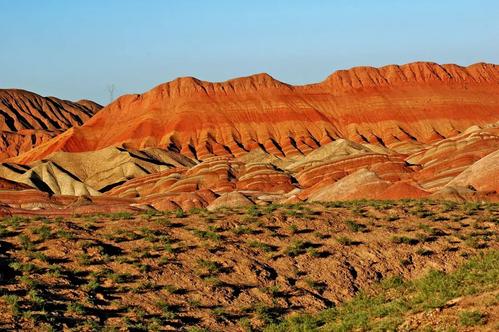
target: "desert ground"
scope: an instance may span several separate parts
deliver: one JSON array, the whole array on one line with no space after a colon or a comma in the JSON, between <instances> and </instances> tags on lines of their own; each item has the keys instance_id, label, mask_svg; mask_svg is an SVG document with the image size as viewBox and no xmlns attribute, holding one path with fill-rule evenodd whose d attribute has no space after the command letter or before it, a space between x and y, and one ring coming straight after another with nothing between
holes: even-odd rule
<instances>
[{"instance_id":1,"label":"desert ground","mask_svg":"<svg viewBox=\"0 0 499 332\"><path fill-rule=\"evenodd\" d=\"M45 216L6 216L0 223L0 330L145 331L163 330L212 331L355 331L385 330L492 331L499 329L499 248L498 235L499 207L498 203L419 200L355 200L340 202L321 202L226 208L211 210L197 208L162 212L155 210L55 217Z\"/></svg>"}]
</instances>

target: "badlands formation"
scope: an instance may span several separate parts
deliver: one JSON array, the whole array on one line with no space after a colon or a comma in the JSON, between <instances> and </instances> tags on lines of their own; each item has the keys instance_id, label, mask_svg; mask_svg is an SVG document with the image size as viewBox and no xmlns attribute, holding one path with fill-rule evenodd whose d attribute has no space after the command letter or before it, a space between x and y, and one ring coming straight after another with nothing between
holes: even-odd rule
<instances>
[{"instance_id":1,"label":"badlands formation","mask_svg":"<svg viewBox=\"0 0 499 332\"><path fill-rule=\"evenodd\" d=\"M45 142L68 129L82 124L103 107L91 101L83 100L76 102L71 102L51 97L42 97L36 94L22 90L12 90L0 89L0 159L12 157L29 150L34 146Z\"/></svg>"},{"instance_id":2,"label":"badlands formation","mask_svg":"<svg viewBox=\"0 0 499 332\"><path fill-rule=\"evenodd\" d=\"M418 62L400 66L392 65L379 68L359 67L335 72L320 83L301 86L285 84L264 73L219 83L211 83L188 77L162 84L143 94L125 95L103 108L89 101L69 102L17 90L0 90L0 114L3 118L0 175L0 211L4 214L44 214L61 215L146 209L168 210L201 207L211 209L227 206L310 201L419 198L499 201L499 65L480 63L466 67Z\"/></svg>"}]
</instances>

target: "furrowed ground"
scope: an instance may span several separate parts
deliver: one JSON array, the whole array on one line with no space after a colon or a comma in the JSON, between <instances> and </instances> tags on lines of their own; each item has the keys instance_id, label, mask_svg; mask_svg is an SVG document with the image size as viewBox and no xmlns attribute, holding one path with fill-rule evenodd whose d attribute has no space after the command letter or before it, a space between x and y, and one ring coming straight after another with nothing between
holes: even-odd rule
<instances>
[{"instance_id":1,"label":"furrowed ground","mask_svg":"<svg viewBox=\"0 0 499 332\"><path fill-rule=\"evenodd\" d=\"M0 225L0 330L7 330L132 330L248 331L257 330L281 331L398 329L405 330L424 329L465 330L498 328L499 205L490 203L462 203L404 200L400 201L355 201L224 209L213 212L202 210L168 213L149 211L139 214L120 213L109 215L75 216L70 218L18 217L5 218Z\"/></svg>"}]
</instances>

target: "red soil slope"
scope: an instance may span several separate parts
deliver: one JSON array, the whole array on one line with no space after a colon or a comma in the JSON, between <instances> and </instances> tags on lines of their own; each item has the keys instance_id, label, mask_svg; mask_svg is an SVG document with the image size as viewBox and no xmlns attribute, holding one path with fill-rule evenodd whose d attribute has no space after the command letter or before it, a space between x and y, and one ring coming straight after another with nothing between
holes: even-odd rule
<instances>
[{"instance_id":1,"label":"red soil slope","mask_svg":"<svg viewBox=\"0 0 499 332\"><path fill-rule=\"evenodd\" d=\"M302 86L293 86L280 82L265 74L235 79L220 83L210 83L187 77L163 84L141 95L126 95L109 105L81 127L74 128L11 161L26 164L45 157L55 151L81 152L121 145L134 148L153 146L178 151L201 160L213 155L241 155L259 146L273 155L288 156L308 152L338 138L345 138L357 142L368 142L389 146L403 142L427 143L455 135L473 125L481 125L499 120L499 65L479 63L466 67L420 62L400 66L392 65L380 68L358 67L334 73L321 83Z\"/></svg>"},{"instance_id":2,"label":"red soil slope","mask_svg":"<svg viewBox=\"0 0 499 332\"><path fill-rule=\"evenodd\" d=\"M13 89L0 89L0 160L10 157L12 157L29 150L35 146L50 139L71 127L80 125L98 111L103 107L91 101L85 100L77 102L73 102L62 100L52 97L43 97L28 91Z\"/></svg>"}]
</instances>

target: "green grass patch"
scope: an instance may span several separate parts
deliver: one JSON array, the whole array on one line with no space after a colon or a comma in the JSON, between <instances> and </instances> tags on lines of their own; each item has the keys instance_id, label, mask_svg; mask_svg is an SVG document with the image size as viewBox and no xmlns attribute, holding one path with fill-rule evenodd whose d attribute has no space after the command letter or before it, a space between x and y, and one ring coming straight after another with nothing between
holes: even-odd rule
<instances>
[{"instance_id":1,"label":"green grass patch","mask_svg":"<svg viewBox=\"0 0 499 332\"><path fill-rule=\"evenodd\" d=\"M469 327L470 326L474 326L483 325L487 323L487 319L486 315L485 315L479 311L463 311L459 313L459 318L461 325Z\"/></svg>"},{"instance_id":2,"label":"green grass patch","mask_svg":"<svg viewBox=\"0 0 499 332\"><path fill-rule=\"evenodd\" d=\"M493 250L488 253L484 253L470 260L454 272L448 273L433 270L423 277L413 281L407 281L400 279L395 282L382 282L372 294L360 293L351 300L337 307L329 309L314 315L306 314L295 314L277 323L273 323L266 326L265 331L269 332L300 331L355 331L359 330L370 331L396 330L404 321L404 316L410 313L416 313L443 307L449 300L459 297L498 289L497 281L499 277L499 250ZM461 312L459 317L461 325L468 326L484 325L487 317L479 312Z\"/></svg>"}]
</instances>

